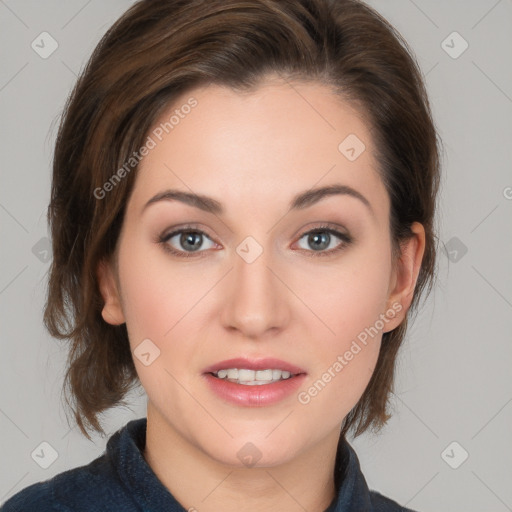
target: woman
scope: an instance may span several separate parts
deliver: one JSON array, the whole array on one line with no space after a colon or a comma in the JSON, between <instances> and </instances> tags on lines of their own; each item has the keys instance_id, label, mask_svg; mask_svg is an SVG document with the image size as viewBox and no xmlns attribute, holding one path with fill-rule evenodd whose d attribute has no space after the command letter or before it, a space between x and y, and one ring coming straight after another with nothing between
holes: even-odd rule
<instances>
[{"instance_id":1,"label":"woman","mask_svg":"<svg viewBox=\"0 0 512 512\"><path fill-rule=\"evenodd\" d=\"M109 439L106 453L95 461L24 489L5 503L1 510L142 510L399 511L408 510L367 486L356 455L345 436L381 428L388 419L387 404L392 388L396 355L405 335L408 317L434 278L436 246L433 224L439 179L438 140L419 68L400 35L372 9L354 0L177 0L167 1L143 0L134 4L110 29L95 50L66 105L55 148L51 204L48 211L54 254L44 321L52 336L71 341L66 384L77 424L87 438L91 429L103 433L98 415L121 402L128 390L140 383L148 395L147 417L132 421Z\"/></svg>"}]
</instances>

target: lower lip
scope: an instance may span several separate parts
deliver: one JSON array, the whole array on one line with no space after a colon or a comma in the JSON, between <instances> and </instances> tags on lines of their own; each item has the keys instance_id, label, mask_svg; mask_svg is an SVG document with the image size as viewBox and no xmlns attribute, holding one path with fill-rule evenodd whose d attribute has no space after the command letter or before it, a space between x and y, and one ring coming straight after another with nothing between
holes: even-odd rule
<instances>
[{"instance_id":1,"label":"lower lip","mask_svg":"<svg viewBox=\"0 0 512 512\"><path fill-rule=\"evenodd\" d=\"M307 374L302 374L272 383L259 385L244 385L231 382L224 379L220 379L208 373L204 375L208 384L214 393L223 399L238 406L259 407L275 404L289 396L301 386Z\"/></svg>"}]
</instances>

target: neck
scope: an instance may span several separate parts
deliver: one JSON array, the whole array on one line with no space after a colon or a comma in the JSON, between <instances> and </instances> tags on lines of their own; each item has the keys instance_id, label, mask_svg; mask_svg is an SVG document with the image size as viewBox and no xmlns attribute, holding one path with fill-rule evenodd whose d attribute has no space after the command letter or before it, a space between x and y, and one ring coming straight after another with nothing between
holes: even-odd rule
<instances>
[{"instance_id":1,"label":"neck","mask_svg":"<svg viewBox=\"0 0 512 512\"><path fill-rule=\"evenodd\" d=\"M269 512L296 511L324 512L332 501L336 493L334 482L334 468L339 431L335 430L329 437L291 460L281 464L265 467L241 467L228 465L211 458L201 447L186 439L170 425L148 402L146 444L143 456L158 478L180 504L187 510L192 511L211 512L221 510L225 512L241 512L257 510L264 510Z\"/></svg>"}]
</instances>

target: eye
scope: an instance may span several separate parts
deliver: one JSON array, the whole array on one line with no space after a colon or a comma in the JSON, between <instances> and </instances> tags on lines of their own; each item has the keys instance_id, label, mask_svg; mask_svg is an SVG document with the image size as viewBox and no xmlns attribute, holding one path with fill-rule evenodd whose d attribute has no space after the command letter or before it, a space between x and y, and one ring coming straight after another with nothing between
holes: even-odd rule
<instances>
[{"instance_id":1,"label":"eye","mask_svg":"<svg viewBox=\"0 0 512 512\"><path fill-rule=\"evenodd\" d=\"M327 226L321 226L303 234L299 240L300 243L303 239L305 242L305 246L300 247L307 251L315 253L319 256L328 255L335 253L343 249L352 242L352 238L347 234Z\"/></svg>"},{"instance_id":2,"label":"eye","mask_svg":"<svg viewBox=\"0 0 512 512\"><path fill-rule=\"evenodd\" d=\"M219 246L203 231L194 227L187 226L159 236L157 242L163 246L164 250L178 257L201 257L206 255L207 249L214 249ZM305 251L312 256L328 256L342 250L352 243L352 237L329 226L320 226L303 234L299 240L299 248Z\"/></svg>"},{"instance_id":3,"label":"eye","mask_svg":"<svg viewBox=\"0 0 512 512\"><path fill-rule=\"evenodd\" d=\"M183 228L161 236L160 236L158 241L163 245L164 249L177 256L184 257L194 256L198 253L204 252L204 249L216 248L216 244L209 238L207 234L200 230L187 228ZM205 241L208 241L210 245L204 248Z\"/></svg>"}]
</instances>

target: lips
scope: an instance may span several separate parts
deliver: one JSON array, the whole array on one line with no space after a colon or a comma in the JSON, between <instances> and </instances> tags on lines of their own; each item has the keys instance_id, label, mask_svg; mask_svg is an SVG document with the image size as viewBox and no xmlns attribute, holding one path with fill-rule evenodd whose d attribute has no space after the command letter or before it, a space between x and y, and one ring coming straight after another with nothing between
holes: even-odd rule
<instances>
[{"instance_id":1,"label":"lips","mask_svg":"<svg viewBox=\"0 0 512 512\"><path fill-rule=\"evenodd\" d=\"M299 388L307 377L307 373L303 368L283 360L275 358L255 358L239 357L218 362L203 369L203 376L208 387L214 394L222 400L238 407L262 407L274 405L290 398ZM234 382L224 378L219 378L216 374L222 370L235 370L251 370L255 372L269 369L276 370L281 370L290 374L287 378L282 378L265 383L257 382Z\"/></svg>"},{"instance_id":2,"label":"lips","mask_svg":"<svg viewBox=\"0 0 512 512\"><path fill-rule=\"evenodd\" d=\"M307 372L302 368L282 360L274 358L252 359L242 357L222 361L209 366L203 370L204 374L212 373L222 370L237 368L238 369L260 370L273 369L278 369L290 372L293 375L306 374Z\"/></svg>"}]
</instances>

